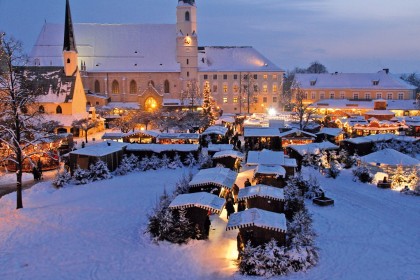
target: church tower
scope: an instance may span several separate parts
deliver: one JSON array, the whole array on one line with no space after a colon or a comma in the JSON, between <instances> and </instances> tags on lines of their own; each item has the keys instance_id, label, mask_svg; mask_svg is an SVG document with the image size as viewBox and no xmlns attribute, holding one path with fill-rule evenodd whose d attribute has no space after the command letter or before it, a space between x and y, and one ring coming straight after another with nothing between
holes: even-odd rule
<instances>
[{"instance_id":1,"label":"church tower","mask_svg":"<svg viewBox=\"0 0 420 280\"><path fill-rule=\"evenodd\" d=\"M73 27L70 8L69 1L70 0L66 0L65 22L64 39L63 48L64 68L66 76L73 76L77 69L78 62L78 55L75 40Z\"/></svg>"},{"instance_id":2,"label":"church tower","mask_svg":"<svg viewBox=\"0 0 420 280\"><path fill-rule=\"evenodd\" d=\"M177 13L177 20L176 24L177 32L177 60L181 67L181 72L182 88L184 92L186 91L198 81L198 46L197 33L196 10L195 0L178 0Z\"/></svg>"}]
</instances>

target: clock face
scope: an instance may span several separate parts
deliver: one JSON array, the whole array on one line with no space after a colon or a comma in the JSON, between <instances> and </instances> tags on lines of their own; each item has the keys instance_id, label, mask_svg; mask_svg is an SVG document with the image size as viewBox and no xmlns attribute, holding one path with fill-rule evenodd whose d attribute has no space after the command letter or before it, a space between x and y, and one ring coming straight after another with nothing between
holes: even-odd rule
<instances>
[{"instance_id":1,"label":"clock face","mask_svg":"<svg viewBox=\"0 0 420 280\"><path fill-rule=\"evenodd\" d=\"M191 39L188 35L186 38L185 36L184 42L186 45L190 45L191 43Z\"/></svg>"}]
</instances>

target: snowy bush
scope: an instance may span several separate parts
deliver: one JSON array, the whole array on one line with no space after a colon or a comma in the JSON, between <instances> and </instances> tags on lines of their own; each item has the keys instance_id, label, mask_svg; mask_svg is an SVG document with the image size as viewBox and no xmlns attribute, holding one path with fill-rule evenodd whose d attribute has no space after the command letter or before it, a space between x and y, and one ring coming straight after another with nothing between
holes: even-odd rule
<instances>
[{"instance_id":1,"label":"snowy bush","mask_svg":"<svg viewBox=\"0 0 420 280\"><path fill-rule=\"evenodd\" d=\"M187 157L185 158L184 163L185 165L191 167L197 164L197 161L192 153L188 153Z\"/></svg>"},{"instance_id":2,"label":"snowy bush","mask_svg":"<svg viewBox=\"0 0 420 280\"><path fill-rule=\"evenodd\" d=\"M160 166L161 168L165 168L165 169L169 167L171 161L170 160L166 154L164 154L161 159Z\"/></svg>"},{"instance_id":3,"label":"snowy bush","mask_svg":"<svg viewBox=\"0 0 420 280\"><path fill-rule=\"evenodd\" d=\"M308 180L305 181L305 188L306 190L304 194L304 198L309 199L311 199L315 197L318 197L324 194L324 192L320 186L318 181L315 176L310 175Z\"/></svg>"},{"instance_id":4,"label":"snowy bush","mask_svg":"<svg viewBox=\"0 0 420 280\"><path fill-rule=\"evenodd\" d=\"M314 164L314 160L311 154L307 153L303 156L302 161L302 165L305 166L313 166Z\"/></svg>"},{"instance_id":5,"label":"snowy bush","mask_svg":"<svg viewBox=\"0 0 420 280\"><path fill-rule=\"evenodd\" d=\"M90 182L90 172L84 169L80 168L78 165L73 174L73 175L72 179L73 183L77 185L86 184Z\"/></svg>"},{"instance_id":6,"label":"snowy bush","mask_svg":"<svg viewBox=\"0 0 420 280\"><path fill-rule=\"evenodd\" d=\"M184 194L189 192L189 182L192 180L193 174L191 173L187 174L183 174L183 175L175 185L174 196L176 196L180 194Z\"/></svg>"},{"instance_id":7,"label":"snowy bush","mask_svg":"<svg viewBox=\"0 0 420 280\"><path fill-rule=\"evenodd\" d=\"M170 169L174 169L178 168L183 167L183 165L180 157L178 153L176 153L173 160L171 162L168 166Z\"/></svg>"},{"instance_id":8,"label":"snowy bush","mask_svg":"<svg viewBox=\"0 0 420 280\"><path fill-rule=\"evenodd\" d=\"M211 168L213 164L211 156L210 156L207 154L200 153L199 155L198 162L199 165L201 170L202 169Z\"/></svg>"},{"instance_id":9,"label":"snowy bush","mask_svg":"<svg viewBox=\"0 0 420 280\"><path fill-rule=\"evenodd\" d=\"M284 188L285 203L284 207L285 211L284 211L287 218L291 218L294 214L302 209L303 209L304 205L303 193L302 189L305 187L302 187L302 182L304 182L301 176L296 176L294 177L289 179L289 180Z\"/></svg>"},{"instance_id":10,"label":"snowy bush","mask_svg":"<svg viewBox=\"0 0 420 280\"><path fill-rule=\"evenodd\" d=\"M156 170L161 168L161 161L159 157L154 154L150 157L148 164L148 169L151 169Z\"/></svg>"},{"instance_id":11,"label":"snowy bush","mask_svg":"<svg viewBox=\"0 0 420 280\"><path fill-rule=\"evenodd\" d=\"M53 180L52 183L54 187L59 188L60 188L69 183L71 179L71 174L66 170L68 169L64 169L61 173L60 171Z\"/></svg>"},{"instance_id":12,"label":"snowy bush","mask_svg":"<svg viewBox=\"0 0 420 280\"><path fill-rule=\"evenodd\" d=\"M364 183L371 183L374 177L370 172L367 167L363 166L359 166L352 171L354 176L361 182Z\"/></svg>"},{"instance_id":13,"label":"snowy bush","mask_svg":"<svg viewBox=\"0 0 420 280\"><path fill-rule=\"evenodd\" d=\"M131 172L135 169L136 165L136 164L133 163L130 158L125 155L124 154L121 162L117 169L114 171L115 175L125 175Z\"/></svg>"},{"instance_id":14,"label":"snowy bush","mask_svg":"<svg viewBox=\"0 0 420 280\"><path fill-rule=\"evenodd\" d=\"M146 156L145 156L139 161L137 166L140 171L145 171L149 169L149 163L150 159Z\"/></svg>"},{"instance_id":15,"label":"snowy bush","mask_svg":"<svg viewBox=\"0 0 420 280\"><path fill-rule=\"evenodd\" d=\"M403 166L399 165L392 176L390 177L391 183L391 188L397 190L402 190L405 188L411 190L415 190L417 186L419 181L418 176L419 175L416 169L414 168L410 171L404 171Z\"/></svg>"},{"instance_id":16,"label":"snowy bush","mask_svg":"<svg viewBox=\"0 0 420 280\"><path fill-rule=\"evenodd\" d=\"M326 171L326 176L330 178L334 178L335 179L340 174L341 170L341 166L336 162L332 162L331 161L330 166Z\"/></svg>"},{"instance_id":17,"label":"snowy bush","mask_svg":"<svg viewBox=\"0 0 420 280\"><path fill-rule=\"evenodd\" d=\"M91 164L89 168L89 177L91 181L96 181L108 179L112 178L112 176L109 170L107 165L104 161L100 160L98 160L95 164Z\"/></svg>"}]
</instances>

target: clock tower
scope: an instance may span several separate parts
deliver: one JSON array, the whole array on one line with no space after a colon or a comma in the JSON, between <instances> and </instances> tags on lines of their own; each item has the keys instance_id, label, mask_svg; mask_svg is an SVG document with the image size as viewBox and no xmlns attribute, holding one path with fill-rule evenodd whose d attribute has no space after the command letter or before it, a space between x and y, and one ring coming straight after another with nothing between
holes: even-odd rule
<instances>
[{"instance_id":1,"label":"clock tower","mask_svg":"<svg viewBox=\"0 0 420 280\"><path fill-rule=\"evenodd\" d=\"M176 29L177 35L177 60L180 65L181 69L180 77L182 81L182 90L186 91L193 83L198 81L198 46L197 33L196 10L195 0L178 0Z\"/></svg>"}]
</instances>

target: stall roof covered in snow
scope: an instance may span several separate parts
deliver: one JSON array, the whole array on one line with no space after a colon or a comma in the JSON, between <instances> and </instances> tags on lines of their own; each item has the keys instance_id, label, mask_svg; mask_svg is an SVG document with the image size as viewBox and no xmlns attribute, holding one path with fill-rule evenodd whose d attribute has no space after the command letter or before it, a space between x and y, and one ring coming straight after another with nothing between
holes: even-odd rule
<instances>
[{"instance_id":1,"label":"stall roof covered in snow","mask_svg":"<svg viewBox=\"0 0 420 280\"><path fill-rule=\"evenodd\" d=\"M368 143L375 142L388 141L396 138L398 137L394 134L376 134L374 135L367 135L369 136L351 138L342 140L350 143L357 144Z\"/></svg>"},{"instance_id":2,"label":"stall roof covered in snow","mask_svg":"<svg viewBox=\"0 0 420 280\"><path fill-rule=\"evenodd\" d=\"M254 174L259 174L274 175L277 177L281 176L284 177L285 177L286 173L286 170L280 165L269 165L259 164L254 171Z\"/></svg>"},{"instance_id":3,"label":"stall roof covered in snow","mask_svg":"<svg viewBox=\"0 0 420 280\"><path fill-rule=\"evenodd\" d=\"M299 84L301 88L308 89L306 88L317 89L360 89L379 90L383 89L404 90L413 90L416 88L395 75L387 73L384 71L380 71L376 73L322 73L300 74L295 74L295 81Z\"/></svg>"},{"instance_id":4,"label":"stall roof covered in snow","mask_svg":"<svg viewBox=\"0 0 420 280\"><path fill-rule=\"evenodd\" d=\"M244 130L244 137L278 137L280 136L280 132L278 128L257 128L245 127Z\"/></svg>"},{"instance_id":5,"label":"stall roof covered in snow","mask_svg":"<svg viewBox=\"0 0 420 280\"><path fill-rule=\"evenodd\" d=\"M289 145L288 148L292 149L298 153L302 156L306 154L314 155L319 153L324 150L338 150L340 146L335 145L332 143L328 141L323 141L325 142L317 143L313 143L301 145Z\"/></svg>"},{"instance_id":6,"label":"stall roof covered in snow","mask_svg":"<svg viewBox=\"0 0 420 280\"><path fill-rule=\"evenodd\" d=\"M227 134L228 128L227 128L223 126L211 126L207 128L202 134L203 135L214 134L221 135L223 136Z\"/></svg>"},{"instance_id":7,"label":"stall roof covered in snow","mask_svg":"<svg viewBox=\"0 0 420 280\"><path fill-rule=\"evenodd\" d=\"M151 137L157 137L161 134L160 133L155 131L149 130L137 130L133 131L130 131L125 133L120 131L121 132L107 132L103 134L102 139L109 139L113 140L117 139L121 139L125 137L128 137L139 134L147 135Z\"/></svg>"},{"instance_id":8,"label":"stall roof covered in snow","mask_svg":"<svg viewBox=\"0 0 420 280\"><path fill-rule=\"evenodd\" d=\"M215 159L227 157L237 158L243 160L244 158L244 154L238 151L234 150L224 150L215 153L212 158Z\"/></svg>"},{"instance_id":9,"label":"stall roof covered in snow","mask_svg":"<svg viewBox=\"0 0 420 280\"><path fill-rule=\"evenodd\" d=\"M197 187L205 185L212 184L217 186L226 188L231 189L235 182L238 175L239 174L227 168L219 167L214 168L202 169L192 179L189 184L190 187Z\"/></svg>"},{"instance_id":10,"label":"stall roof covered in snow","mask_svg":"<svg viewBox=\"0 0 420 280\"><path fill-rule=\"evenodd\" d=\"M127 147L127 151L151 151L157 153L165 152L168 151L189 152L194 152L199 150L199 145L197 144L142 144L132 143L134 144L129 144Z\"/></svg>"},{"instance_id":11,"label":"stall roof covered in snow","mask_svg":"<svg viewBox=\"0 0 420 280\"><path fill-rule=\"evenodd\" d=\"M233 150L233 144L211 144L211 142L208 146L208 151L215 152L227 150Z\"/></svg>"},{"instance_id":12,"label":"stall roof covered in snow","mask_svg":"<svg viewBox=\"0 0 420 280\"><path fill-rule=\"evenodd\" d=\"M344 109L348 110L349 109L374 109L374 100L359 100L337 99L323 99L315 102L309 106L312 108L325 108ZM412 99L408 100L386 100L387 104L387 110L416 110L417 106L418 106L415 100Z\"/></svg>"},{"instance_id":13,"label":"stall roof covered in snow","mask_svg":"<svg viewBox=\"0 0 420 280\"><path fill-rule=\"evenodd\" d=\"M369 154L360 158L362 162L368 163L374 165L381 164L388 165L392 165L415 166L420 166L420 161L416 159L405 154L399 152L393 149L386 149L380 150Z\"/></svg>"},{"instance_id":14,"label":"stall roof covered in snow","mask_svg":"<svg viewBox=\"0 0 420 280\"><path fill-rule=\"evenodd\" d=\"M130 144L126 143L111 141L108 142L106 141L96 144L87 146L84 148L72 151L68 154L82 155L86 156L99 157L105 156L122 150Z\"/></svg>"},{"instance_id":15,"label":"stall roof covered in snow","mask_svg":"<svg viewBox=\"0 0 420 280\"><path fill-rule=\"evenodd\" d=\"M285 157L283 152L278 152L265 149L261 150L263 151L250 151L249 150L246 164L249 165L278 165L292 167L296 167L296 161L295 159L287 158Z\"/></svg>"},{"instance_id":16,"label":"stall roof covered in snow","mask_svg":"<svg viewBox=\"0 0 420 280\"><path fill-rule=\"evenodd\" d=\"M158 139L195 139L199 139L200 135L201 134L193 133L162 133L157 136Z\"/></svg>"},{"instance_id":17,"label":"stall roof covered in snow","mask_svg":"<svg viewBox=\"0 0 420 280\"><path fill-rule=\"evenodd\" d=\"M212 212L218 214L222 212L225 203L225 199L219 197L213 194L205 192L198 192L196 193L180 194L170 203L169 208L178 209L183 209L192 207L196 207L204 209Z\"/></svg>"},{"instance_id":18,"label":"stall roof covered in snow","mask_svg":"<svg viewBox=\"0 0 420 280\"><path fill-rule=\"evenodd\" d=\"M322 128L317 134L316 132L317 136L319 134L324 134L336 137L344 133L342 129L338 128Z\"/></svg>"},{"instance_id":19,"label":"stall roof covered in snow","mask_svg":"<svg viewBox=\"0 0 420 280\"><path fill-rule=\"evenodd\" d=\"M239 191L238 198L239 201L248 199L256 197L259 197L266 198L274 200L283 201L285 200L284 195L284 189L261 184L258 184L253 186L245 188L241 188Z\"/></svg>"},{"instance_id":20,"label":"stall roof covered in snow","mask_svg":"<svg viewBox=\"0 0 420 280\"><path fill-rule=\"evenodd\" d=\"M281 137L286 137L292 134L302 134L307 136L308 137L316 138L316 135L305 131L294 128L293 129L286 131L283 132L278 135Z\"/></svg>"},{"instance_id":21,"label":"stall roof covered in snow","mask_svg":"<svg viewBox=\"0 0 420 280\"><path fill-rule=\"evenodd\" d=\"M260 209L256 208L252 208L241 212L233 213L229 218L227 225L226 230L231 230L241 228L253 227L253 226L270 230L281 232L287 232L286 220L285 215Z\"/></svg>"},{"instance_id":22,"label":"stall roof covered in snow","mask_svg":"<svg viewBox=\"0 0 420 280\"><path fill-rule=\"evenodd\" d=\"M263 72L274 72L283 71L277 66L252 47L248 46L205 46L198 48L198 67L200 72L221 71L240 71Z\"/></svg>"}]
</instances>

